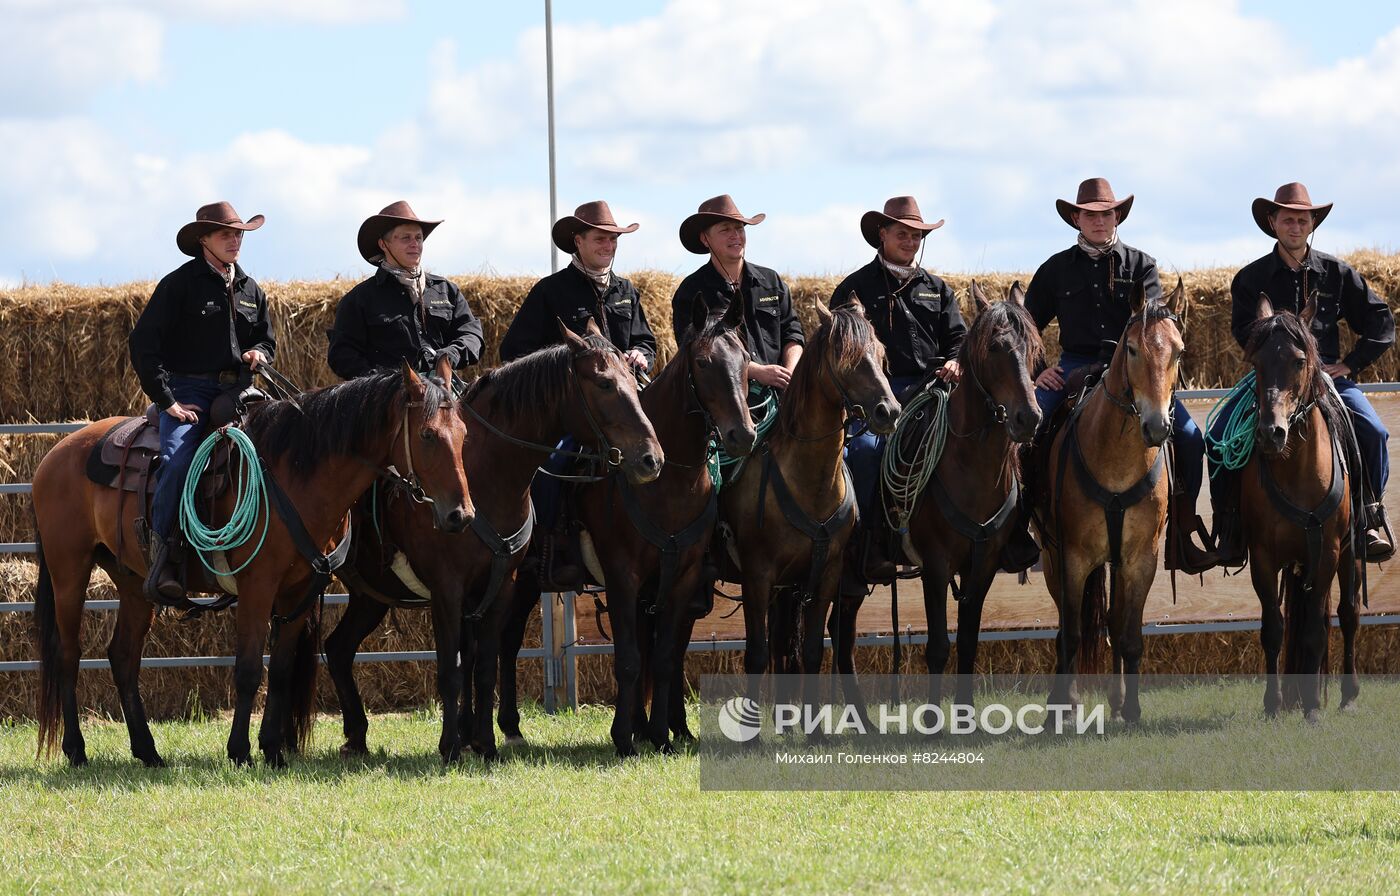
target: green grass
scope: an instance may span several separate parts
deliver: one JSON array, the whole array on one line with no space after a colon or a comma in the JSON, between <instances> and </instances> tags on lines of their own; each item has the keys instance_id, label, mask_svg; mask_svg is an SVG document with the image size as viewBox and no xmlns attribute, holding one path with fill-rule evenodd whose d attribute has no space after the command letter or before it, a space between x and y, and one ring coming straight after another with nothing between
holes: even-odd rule
<instances>
[{"instance_id":1,"label":"green grass","mask_svg":"<svg viewBox=\"0 0 1400 896\"><path fill-rule=\"evenodd\" d=\"M1392 892L1400 879L1400 800L1392 793L1316 792L803 792L701 793L696 754L614 759L608 739L609 709L590 708L556 717L526 711L525 726L535 742L490 769L474 758L445 770L436 756L437 724L431 713L375 717L369 735L377 752L363 761L341 761L336 723L322 721L313 749L285 771L232 768L222 758L228 723L218 720L155 725L156 740L171 768L148 772L129 758L123 725L91 720L85 726L91 765L80 770L33 758L35 731L32 725L0 725L0 890L7 892L559 892L1160 892ZM1269 724L1242 713L1237 747ZM1393 762L1394 742L1386 739L1374 748Z\"/></svg>"}]
</instances>

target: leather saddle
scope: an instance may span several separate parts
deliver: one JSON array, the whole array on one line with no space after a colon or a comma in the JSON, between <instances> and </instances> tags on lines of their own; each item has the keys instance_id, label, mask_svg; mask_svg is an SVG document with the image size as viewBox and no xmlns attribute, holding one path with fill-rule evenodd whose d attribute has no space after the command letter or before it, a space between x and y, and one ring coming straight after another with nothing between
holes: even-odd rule
<instances>
[{"instance_id":1,"label":"leather saddle","mask_svg":"<svg viewBox=\"0 0 1400 896\"><path fill-rule=\"evenodd\" d=\"M1033 506L1042 512L1048 509L1050 496L1050 467L1052 447L1058 434L1072 415L1075 408L1103 374L1106 365L1098 363L1078 367L1066 377L1064 392L1065 398L1050 415L1044 418L1032 442L1021 447L1020 463L1023 487Z\"/></svg>"},{"instance_id":2,"label":"leather saddle","mask_svg":"<svg viewBox=\"0 0 1400 896\"><path fill-rule=\"evenodd\" d=\"M160 452L159 409L152 403L143 415L128 418L111 429L92 449L86 465L86 473L91 482L112 488L147 496L154 492ZM201 433L201 438L220 427L241 422L246 413L248 404L267 399L267 395L256 388L226 391L213 402L208 420ZM217 497L228 485L228 450L225 442L213 455L209 469L201 481L199 496L206 498Z\"/></svg>"}]
</instances>

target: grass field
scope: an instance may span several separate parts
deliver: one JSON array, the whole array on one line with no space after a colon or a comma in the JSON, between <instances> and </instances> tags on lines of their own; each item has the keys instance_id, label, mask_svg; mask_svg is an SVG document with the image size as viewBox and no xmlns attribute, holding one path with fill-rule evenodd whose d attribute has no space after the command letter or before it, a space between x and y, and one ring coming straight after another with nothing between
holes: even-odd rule
<instances>
[{"instance_id":1,"label":"grass field","mask_svg":"<svg viewBox=\"0 0 1400 896\"><path fill-rule=\"evenodd\" d=\"M92 765L73 771L57 760L35 761L32 725L0 725L0 890L11 892L625 892L1393 892L1400 884L1400 799L1392 792L1020 792L712 793L699 790L699 759L693 751L617 761L608 742L609 709L593 707L551 718L528 710L524 723L534 745L507 752L507 761L489 769L474 759L445 771L436 756L437 725L432 712L375 717L369 735L377 752L364 761L342 761L334 720L322 720L313 749L285 771L231 768L223 759L224 719L158 724L154 733L170 768L148 772L128 758L124 726L93 719L85 725ZM1297 719L1266 723L1255 710L1233 713L1221 751L1244 750ZM1378 758L1394 762L1394 741L1375 743Z\"/></svg>"}]
</instances>

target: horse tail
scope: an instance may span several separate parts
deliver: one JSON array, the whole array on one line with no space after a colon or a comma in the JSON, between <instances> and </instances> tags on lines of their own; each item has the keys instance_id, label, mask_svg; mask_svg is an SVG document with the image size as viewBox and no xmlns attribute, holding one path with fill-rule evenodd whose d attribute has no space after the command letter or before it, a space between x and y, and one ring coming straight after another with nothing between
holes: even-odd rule
<instances>
[{"instance_id":1,"label":"horse tail","mask_svg":"<svg viewBox=\"0 0 1400 896\"><path fill-rule=\"evenodd\" d=\"M1107 620L1107 606L1106 567L1100 566L1089 575L1085 582L1080 611L1081 621L1081 635L1078 668L1079 674L1097 674L1101 671L1102 659L1106 645L1104 631Z\"/></svg>"},{"instance_id":2,"label":"horse tail","mask_svg":"<svg viewBox=\"0 0 1400 896\"><path fill-rule=\"evenodd\" d=\"M317 704L317 688L321 647L321 613L318 605L309 611L306 623L298 635L292 666L290 706L284 733L286 743L293 752L302 753L310 744L314 726Z\"/></svg>"},{"instance_id":3,"label":"horse tail","mask_svg":"<svg viewBox=\"0 0 1400 896\"><path fill-rule=\"evenodd\" d=\"M36 552L38 563L38 574L35 596L34 617L38 642L40 679L37 697L38 742L37 755L42 758L52 755L58 747L61 725L61 692L59 667L61 644L56 617L55 591L41 542L36 533Z\"/></svg>"}]
</instances>

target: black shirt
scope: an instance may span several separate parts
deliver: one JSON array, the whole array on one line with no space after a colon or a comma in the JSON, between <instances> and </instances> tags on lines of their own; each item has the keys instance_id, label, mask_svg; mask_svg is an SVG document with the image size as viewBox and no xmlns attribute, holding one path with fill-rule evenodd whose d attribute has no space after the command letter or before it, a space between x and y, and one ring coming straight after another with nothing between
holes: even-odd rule
<instances>
[{"instance_id":1,"label":"black shirt","mask_svg":"<svg viewBox=\"0 0 1400 896\"><path fill-rule=\"evenodd\" d=\"M482 327L457 286L439 275L427 274L421 304L415 303L407 288L382 267L374 275L352 288L339 302L326 356L331 369L343 379L351 379L384 369L398 368L405 360L420 373L431 372L439 354L445 354L455 370L478 362L483 344Z\"/></svg>"},{"instance_id":2,"label":"black shirt","mask_svg":"<svg viewBox=\"0 0 1400 896\"><path fill-rule=\"evenodd\" d=\"M160 280L129 337L129 354L145 394L162 409L170 407L175 400L167 382L171 373L213 373L240 367L244 351L257 350L270 362L276 350L264 292L236 263L231 288L202 256L186 263Z\"/></svg>"},{"instance_id":3,"label":"black shirt","mask_svg":"<svg viewBox=\"0 0 1400 896\"><path fill-rule=\"evenodd\" d=\"M1345 319L1358 338L1354 348L1342 361L1357 374L1385 352L1395 341L1394 317L1385 300L1376 294L1353 268L1333 256L1312 249L1299 271L1294 272L1280 257L1276 249L1241 269L1232 280L1232 333L1242 348L1247 340L1248 328L1255 318L1260 294L1267 295L1274 309L1298 313L1305 304L1303 292L1305 278L1308 292L1317 294L1317 312L1311 326L1323 363L1336 363L1340 350L1339 320Z\"/></svg>"},{"instance_id":4,"label":"black shirt","mask_svg":"<svg viewBox=\"0 0 1400 896\"><path fill-rule=\"evenodd\" d=\"M738 292L743 298L749 350L755 362L772 365L781 364L783 345L790 344L805 345L805 337L800 323L794 311L788 287L775 271L745 262ZM702 295L712 314L727 309L735 292L713 263L708 262L684 279L675 292L672 299L673 331L679 343L692 317L692 304L697 293Z\"/></svg>"},{"instance_id":5,"label":"black shirt","mask_svg":"<svg viewBox=\"0 0 1400 896\"><path fill-rule=\"evenodd\" d=\"M1099 357L1105 341L1118 341L1132 313L1132 294L1136 284L1143 283L1148 302L1160 300L1162 290L1154 258L1121 242L1106 255L1095 261L1076 245L1052 256L1037 270L1027 290L1026 307L1042 332L1053 319L1059 318L1061 350L1082 355Z\"/></svg>"},{"instance_id":6,"label":"black shirt","mask_svg":"<svg viewBox=\"0 0 1400 896\"><path fill-rule=\"evenodd\" d=\"M638 290L630 281L615 274L611 275L607 289L600 294L593 281L572 264L537 282L526 297L502 339L500 353L502 361L510 361L562 341L556 320L561 321L575 334L583 336L588 321L592 319L608 339L622 352L637 348L645 356L649 368L656 357L656 341L642 307Z\"/></svg>"},{"instance_id":7,"label":"black shirt","mask_svg":"<svg viewBox=\"0 0 1400 896\"><path fill-rule=\"evenodd\" d=\"M957 357L967 329L954 292L944 281L921 268L902 286L877 258L844 279L832 294L829 304L833 309L848 302L854 292L865 307L867 316L886 350L891 375L898 377L918 377L930 371L938 357L945 360Z\"/></svg>"}]
</instances>

